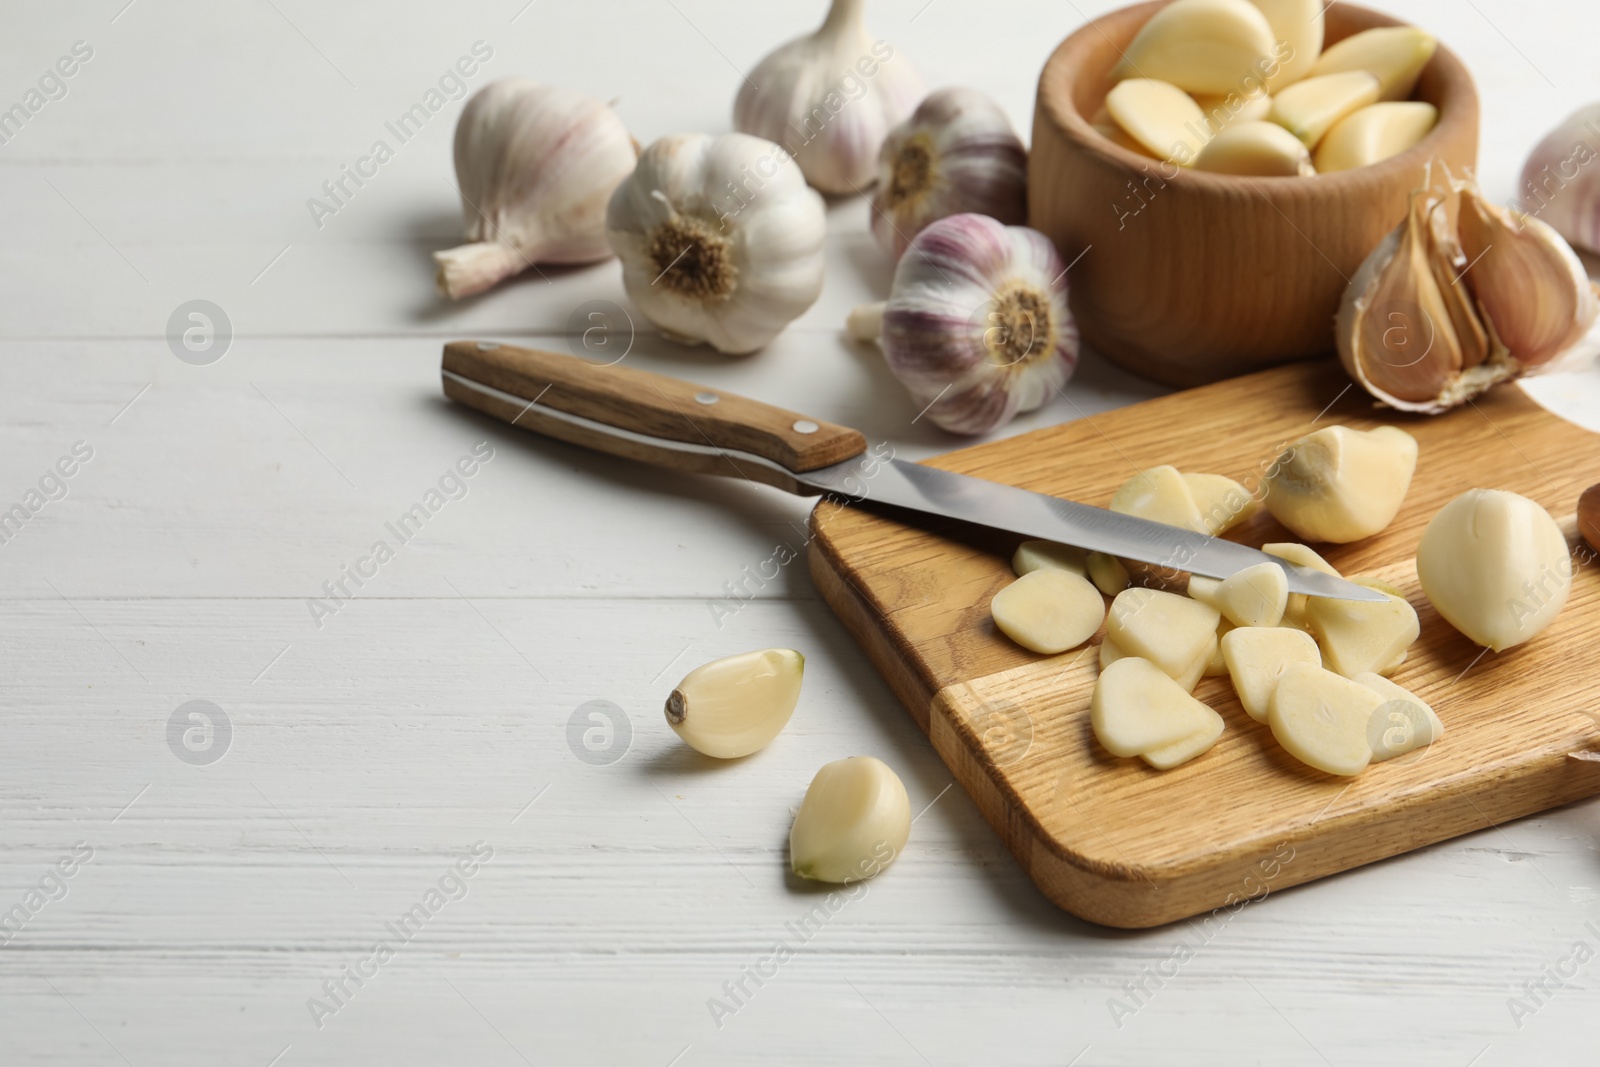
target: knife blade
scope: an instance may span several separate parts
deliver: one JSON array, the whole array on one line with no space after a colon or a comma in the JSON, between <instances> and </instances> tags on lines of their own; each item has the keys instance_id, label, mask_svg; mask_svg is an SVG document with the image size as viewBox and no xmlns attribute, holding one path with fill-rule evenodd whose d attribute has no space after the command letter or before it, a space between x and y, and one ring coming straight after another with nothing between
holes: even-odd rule
<instances>
[{"instance_id":1,"label":"knife blade","mask_svg":"<svg viewBox=\"0 0 1600 1067\"><path fill-rule=\"evenodd\" d=\"M491 342L453 342L445 346L441 374L445 395L520 427L610 453L684 470L737 475L803 495L826 495L851 501L868 501L1067 544L1165 568L1220 579L1267 561L1285 570L1290 592L1353 601L1384 602L1385 594L1227 540L1000 483L914 463L867 454L865 438L853 430L809 419L740 397L652 373Z\"/></svg>"}]
</instances>

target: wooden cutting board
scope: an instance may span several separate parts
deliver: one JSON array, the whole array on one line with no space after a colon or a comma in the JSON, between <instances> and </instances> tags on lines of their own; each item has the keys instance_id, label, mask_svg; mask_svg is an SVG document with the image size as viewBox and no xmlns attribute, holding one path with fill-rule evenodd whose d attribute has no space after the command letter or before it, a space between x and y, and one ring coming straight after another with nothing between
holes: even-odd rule
<instances>
[{"instance_id":1,"label":"wooden cutting board","mask_svg":"<svg viewBox=\"0 0 1600 1067\"><path fill-rule=\"evenodd\" d=\"M1225 473L1253 488L1281 448L1313 429L1336 422L1367 429L1386 421L1412 432L1421 444L1418 468L1405 506L1386 532L1353 546L1315 546L1345 575L1374 574L1399 586L1419 613L1423 634L1394 678L1434 707L1447 729L1431 748L1372 767L1352 780L1319 773L1293 759L1240 707L1227 678L1204 679L1195 694L1226 719L1226 733L1209 753L1171 772L1109 756L1092 738L1088 710L1103 630L1086 649L1046 658L1028 652L999 635L989 615L989 598L1013 579L1008 559L1021 538L952 523L911 525L873 508L820 504L813 514L809 564L817 585L1033 880L1056 904L1085 919L1117 927L1148 927L1184 918L1600 793L1600 764L1569 758L1600 740L1600 566L1576 538L1575 501L1600 475L1600 438L1545 411L1511 386L1445 416L1424 419L1379 410L1331 363L1282 367L940 457L932 465L1102 506L1134 471L1167 462L1187 471ZM1509 489L1549 508L1575 547L1575 576L1568 604L1552 626L1526 645L1495 655L1473 644L1440 618L1418 588L1413 555L1426 524L1448 500L1473 487ZM1263 512L1229 536L1253 545L1296 539Z\"/></svg>"}]
</instances>

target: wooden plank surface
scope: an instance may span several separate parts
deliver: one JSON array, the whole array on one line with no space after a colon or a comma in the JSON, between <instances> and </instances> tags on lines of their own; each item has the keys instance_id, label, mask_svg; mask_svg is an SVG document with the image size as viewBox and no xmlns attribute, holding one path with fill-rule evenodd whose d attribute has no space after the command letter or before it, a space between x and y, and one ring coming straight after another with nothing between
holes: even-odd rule
<instances>
[{"instance_id":1,"label":"wooden plank surface","mask_svg":"<svg viewBox=\"0 0 1600 1067\"><path fill-rule=\"evenodd\" d=\"M943 527L936 533L866 509L823 503L813 517L812 569L824 594L896 687L907 707L1044 892L1076 915L1116 926L1152 926L1219 908L1262 891L1258 866L1285 851L1295 859L1273 875L1280 889L1600 792L1600 765L1567 758L1589 746L1600 711L1600 685L1591 654L1600 626L1600 567L1576 535L1577 496L1600 476L1600 437L1545 411L1517 390L1501 390L1444 416L1428 418L1377 412L1332 363L1286 367L1154 400L1100 417L942 456L933 465L1102 506L1133 472L1170 461L1187 470L1226 474L1259 495L1264 473L1284 448L1318 425L1399 425L1419 439L1420 457L1405 505L1386 531L1353 545L1317 547L1342 574L1376 576L1398 587L1418 611L1423 634L1394 678L1436 709L1446 725L1445 738L1418 754L1373 766L1352 780L1313 771L1292 758L1240 706L1227 678L1205 679L1195 696L1223 714L1229 728L1211 752L1170 772L1111 757L1095 743L1087 714L1099 664L1094 645L1048 658L1029 653L1000 635L989 616L989 599L1014 578L1008 560L1021 537ZM1418 587L1413 558L1424 527L1445 503L1473 487L1508 489L1541 502L1570 535L1575 574L1566 609L1542 636L1503 654L1485 654L1441 619ZM1229 535L1254 546L1297 539L1264 511Z\"/></svg>"}]
</instances>

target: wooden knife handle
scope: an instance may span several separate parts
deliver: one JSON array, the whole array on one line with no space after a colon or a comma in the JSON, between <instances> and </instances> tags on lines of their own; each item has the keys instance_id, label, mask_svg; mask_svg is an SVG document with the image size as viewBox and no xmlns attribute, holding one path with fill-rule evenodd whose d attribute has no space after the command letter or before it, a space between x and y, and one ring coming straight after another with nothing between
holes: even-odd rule
<instances>
[{"instance_id":1,"label":"wooden knife handle","mask_svg":"<svg viewBox=\"0 0 1600 1067\"><path fill-rule=\"evenodd\" d=\"M574 356L492 342L456 341L444 345L442 364L444 394L519 427L600 451L678 470L744 477L793 492L812 493L791 477L864 454L867 442L859 432L708 387L620 365L592 363ZM681 451L604 432L606 427L700 447L701 453ZM562 420L545 408L604 424L599 429ZM776 464L781 470L727 455L725 450L752 454ZM452 374L507 395L497 396L454 380Z\"/></svg>"}]
</instances>

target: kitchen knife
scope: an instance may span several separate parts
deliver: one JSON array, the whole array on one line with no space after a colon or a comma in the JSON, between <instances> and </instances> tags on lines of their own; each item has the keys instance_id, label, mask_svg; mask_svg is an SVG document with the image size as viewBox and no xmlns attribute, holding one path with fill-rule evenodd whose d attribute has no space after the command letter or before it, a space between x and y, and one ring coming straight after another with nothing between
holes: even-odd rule
<instances>
[{"instance_id":1,"label":"kitchen knife","mask_svg":"<svg viewBox=\"0 0 1600 1067\"><path fill-rule=\"evenodd\" d=\"M1384 594L1230 541L990 481L869 453L865 438L855 430L807 418L732 394L627 367L488 341L456 341L444 346L441 371L445 395L521 428L597 450L674 469L741 477L805 496L823 494L882 503L1072 545L1175 570L1221 579L1265 561L1285 570L1291 593L1382 603Z\"/></svg>"}]
</instances>

